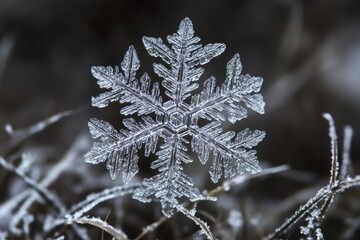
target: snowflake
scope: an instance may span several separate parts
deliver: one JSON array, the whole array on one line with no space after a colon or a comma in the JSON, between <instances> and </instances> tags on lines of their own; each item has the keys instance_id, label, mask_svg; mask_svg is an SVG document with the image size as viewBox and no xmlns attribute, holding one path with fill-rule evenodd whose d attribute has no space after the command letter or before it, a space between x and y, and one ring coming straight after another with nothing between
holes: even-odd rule
<instances>
[{"instance_id":1,"label":"snowflake","mask_svg":"<svg viewBox=\"0 0 360 240\"><path fill-rule=\"evenodd\" d=\"M89 126L92 137L99 140L85 156L87 162L95 164L106 161L106 165L113 179L122 171L123 182L128 183L138 171L138 150L144 145L144 153L146 157L153 153L157 154L157 159L151 163L151 168L159 170L157 175L143 180L141 186L135 192L133 197L143 202L150 202L153 195L160 200L165 216L171 216L173 209L177 206L179 198L184 196L193 201L204 198L190 177L184 173L182 165L193 161L188 152L189 145L199 157L200 163L205 164L211 157L210 177L216 183L222 176L226 178L246 172L254 173L261 170L254 150L250 150L262 140L266 134L262 131L245 129L237 134L233 131L223 132L220 124L227 119L232 123L247 117L247 110L243 105L259 113L264 113L264 100L259 92L264 79L241 74L242 67L238 53L227 64L225 81L217 87L215 77L211 77L204 82L204 90L198 94L191 96L191 92L199 87L197 82L205 70L198 65L204 65L225 50L225 45L220 43L204 45L199 44L200 38L194 36L193 24L188 17L181 21L178 32L166 37L171 49L159 38L143 37L143 43L150 56L160 57L166 65L157 63L153 64L154 72L162 79L162 86L165 90L166 100L160 95L160 87L158 83L151 84L150 76L145 72L138 80L135 75L141 64L134 47L130 46L121 64L121 70L117 67L92 67L91 71L99 86L110 90L92 98L92 105L100 108L105 107L111 102L117 101L129 104L121 109L120 113L125 116L136 114L143 118L139 123L132 118L123 119L124 129L118 131L108 122L96 119L90 119ZM157 142L160 136L164 143L157 149ZM205 120L207 124L198 123L199 118Z\"/></svg>"}]
</instances>

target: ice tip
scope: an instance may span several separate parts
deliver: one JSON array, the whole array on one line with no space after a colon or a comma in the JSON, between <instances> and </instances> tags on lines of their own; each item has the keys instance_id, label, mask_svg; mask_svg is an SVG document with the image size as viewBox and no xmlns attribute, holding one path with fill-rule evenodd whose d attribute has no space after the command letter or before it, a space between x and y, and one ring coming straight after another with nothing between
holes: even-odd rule
<instances>
[{"instance_id":1,"label":"ice tip","mask_svg":"<svg viewBox=\"0 0 360 240\"><path fill-rule=\"evenodd\" d=\"M330 121L333 120L333 119L330 113L326 112L322 114L322 117L327 120L329 121L330 119Z\"/></svg>"},{"instance_id":2,"label":"ice tip","mask_svg":"<svg viewBox=\"0 0 360 240\"><path fill-rule=\"evenodd\" d=\"M190 18L188 17L186 17L181 21L185 23L190 23L191 25L192 22Z\"/></svg>"}]
</instances>

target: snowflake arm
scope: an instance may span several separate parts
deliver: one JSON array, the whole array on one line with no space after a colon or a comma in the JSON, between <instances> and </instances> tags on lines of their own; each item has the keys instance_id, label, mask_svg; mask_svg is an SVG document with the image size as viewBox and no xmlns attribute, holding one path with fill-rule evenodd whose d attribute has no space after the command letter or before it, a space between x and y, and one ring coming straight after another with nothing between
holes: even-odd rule
<instances>
[{"instance_id":1,"label":"snowflake arm","mask_svg":"<svg viewBox=\"0 0 360 240\"><path fill-rule=\"evenodd\" d=\"M168 217L172 216L173 210L178 203L177 199L183 196L185 196L193 201L205 198L201 195L199 190L195 187L192 179L183 172L182 162L187 163L193 162L191 158L186 152L187 150L183 143L184 140L177 134L164 138L165 142L157 153L158 159L151 164L151 169L158 169L160 173L148 179L144 179L140 188L135 191L133 197L143 202L147 202L151 201L150 196L153 195L161 201L164 215Z\"/></svg>"},{"instance_id":2,"label":"snowflake arm","mask_svg":"<svg viewBox=\"0 0 360 240\"><path fill-rule=\"evenodd\" d=\"M149 117L143 117L143 123L137 123L131 118L125 119L123 122L125 126L129 130L122 130L119 132L114 129L112 125L105 121L96 119L91 119L89 123L89 128L93 138L99 138L100 142L95 142L92 148L85 156L86 162L94 164L101 162L107 161L107 168L110 172L111 176L114 180L121 170L124 182L127 184L138 171L137 161L139 157L137 152L138 146L145 145L145 155L148 156L156 151L155 150L158 138L162 130L161 123L155 121Z\"/></svg>"},{"instance_id":3,"label":"snowflake arm","mask_svg":"<svg viewBox=\"0 0 360 240\"><path fill-rule=\"evenodd\" d=\"M150 92L151 79L146 73L141 77L140 81L135 78L136 72L140 66L140 62L133 46L130 46L123 59L121 66L123 73L119 72L119 68L115 66L115 70L111 67L92 67L91 71L94 77L98 79L98 84L101 88L112 89L109 91L103 93L96 97L92 97L92 105L100 108L108 106L109 103L115 101L120 101L121 104L127 102L131 104L121 109L121 114L128 115L138 112L138 115L143 115L155 112L159 114L163 113L162 104L162 100L160 96L159 83L154 83Z\"/></svg>"},{"instance_id":4,"label":"snowflake arm","mask_svg":"<svg viewBox=\"0 0 360 240\"><path fill-rule=\"evenodd\" d=\"M203 68L195 68L194 66L208 63L213 58L221 54L225 49L225 45L221 43L209 44L204 47L198 43L201 39L195 36L192 23L189 18L185 18L181 23L177 32L167 37L168 42L172 45L172 49L166 46L160 38L144 37L143 40L144 45L150 55L156 57L161 57L164 62L171 65L171 70L160 64L154 64L154 72L164 79L162 84L166 90L167 88L166 94L172 99L172 103L178 106L191 94L188 94L199 86L192 81L197 81L203 73Z\"/></svg>"},{"instance_id":5,"label":"snowflake arm","mask_svg":"<svg viewBox=\"0 0 360 240\"><path fill-rule=\"evenodd\" d=\"M253 173L261 171L256 155L256 151L250 149L258 144L265 136L265 132L257 130L253 132L248 129L242 131L236 135L235 132L230 131L223 133L221 128L219 128L221 122L213 122L201 128L195 126L191 128L192 141L191 143L193 151L197 153L202 164L204 164L208 161L211 152L213 157L210 170L211 179L217 183L223 174L225 178L232 177L237 174L241 174L247 171Z\"/></svg>"},{"instance_id":6,"label":"snowflake arm","mask_svg":"<svg viewBox=\"0 0 360 240\"><path fill-rule=\"evenodd\" d=\"M199 94L192 97L190 107L192 116L196 121L199 117L211 120L224 121L226 116L221 112L225 109L228 113L228 120L233 123L247 117L247 110L243 107L237 104L243 101L247 107L259 113L264 113L264 108L265 104L261 95L261 94L256 93L260 91L263 79L259 77L252 77L248 75L241 75L242 67L239 54L236 54L227 64L226 78L221 87L216 87L216 81L214 77L209 78L204 84L204 90Z\"/></svg>"}]
</instances>

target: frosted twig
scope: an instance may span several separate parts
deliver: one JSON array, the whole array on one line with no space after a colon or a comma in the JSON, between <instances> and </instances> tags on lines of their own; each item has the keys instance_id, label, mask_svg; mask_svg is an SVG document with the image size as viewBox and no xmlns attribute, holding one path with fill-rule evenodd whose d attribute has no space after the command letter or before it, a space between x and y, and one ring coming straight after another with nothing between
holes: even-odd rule
<instances>
[{"instance_id":1,"label":"frosted twig","mask_svg":"<svg viewBox=\"0 0 360 240\"><path fill-rule=\"evenodd\" d=\"M38 193L45 202L49 204L56 212L60 214L65 214L66 210L65 206L61 203L57 196L48 191L47 189L29 177L28 177L22 172L17 169L10 163L6 162L4 158L0 156L0 165L8 171L12 172ZM78 235L80 239L89 239L85 232L78 228L74 226L72 227L74 231L77 235Z\"/></svg>"},{"instance_id":2,"label":"frosted twig","mask_svg":"<svg viewBox=\"0 0 360 240\"><path fill-rule=\"evenodd\" d=\"M92 225L101 229L105 231L114 237L119 240L129 240L127 236L124 232L120 230L115 228L109 224L105 221L104 221L99 218L92 217L92 218L87 217L75 218L73 218L71 217L67 219L67 224L77 223L80 224L87 224Z\"/></svg>"},{"instance_id":3,"label":"frosted twig","mask_svg":"<svg viewBox=\"0 0 360 240\"><path fill-rule=\"evenodd\" d=\"M274 174L280 172L285 171L289 169L289 165L282 165L280 166L274 167L266 169L265 169L261 172L254 174L242 175L229 180L224 182L222 185L210 191L207 195L209 197L216 196L224 192L229 190L229 188L242 183L253 178L265 175ZM161 217L160 219L144 228L143 227L143 231L133 240L138 240L145 236L147 234L154 231L154 230L167 220L167 218L165 217ZM190 203L188 202L187 202L183 204L184 207L188 205Z\"/></svg>"},{"instance_id":4,"label":"frosted twig","mask_svg":"<svg viewBox=\"0 0 360 240\"><path fill-rule=\"evenodd\" d=\"M234 186L242 183L253 178L266 175L273 174L288 170L290 166L286 165L281 165L279 166L270 168L262 170L261 172L253 174L241 175L226 181L223 184L212 190L208 193L208 196L216 196L221 193L225 191L227 191L232 187Z\"/></svg>"},{"instance_id":5,"label":"frosted twig","mask_svg":"<svg viewBox=\"0 0 360 240\"><path fill-rule=\"evenodd\" d=\"M54 123L55 123L63 118L70 116L80 110L78 109L74 110L69 110L65 111L55 114L50 117L46 119L36 123L28 127L23 129L19 129L14 131L11 126L10 124L6 125L6 129L10 136L10 138L5 144L0 147L0 152L5 153L7 152L27 138L43 130L50 125Z\"/></svg>"},{"instance_id":6,"label":"frosted twig","mask_svg":"<svg viewBox=\"0 0 360 240\"><path fill-rule=\"evenodd\" d=\"M134 192L139 185L135 184L127 186L117 186L110 189L106 189L98 193L91 194L86 197L86 199L80 202L75 205L67 212L62 215L62 218L55 220L52 225L46 230L48 235L60 226L64 225L69 218L79 218L99 204L105 201L129 194Z\"/></svg>"},{"instance_id":7,"label":"frosted twig","mask_svg":"<svg viewBox=\"0 0 360 240\"><path fill-rule=\"evenodd\" d=\"M326 199L323 205L322 206L320 213L320 217L319 221L320 219L319 226L324 218L335 196L335 194L330 194Z\"/></svg>"},{"instance_id":8,"label":"frosted twig","mask_svg":"<svg viewBox=\"0 0 360 240\"><path fill-rule=\"evenodd\" d=\"M6 162L4 158L0 157L0 165L8 171L12 172L38 193L41 197L46 202L57 212L61 214L65 214L65 208L63 205L55 195L50 192L45 188L38 184L37 182L23 174L22 172L17 169L11 164L7 162ZM88 239L86 236L80 235L78 236L82 239ZM78 233L78 229L74 228L74 232Z\"/></svg>"},{"instance_id":9,"label":"frosted twig","mask_svg":"<svg viewBox=\"0 0 360 240\"><path fill-rule=\"evenodd\" d=\"M334 198L337 193L342 192L351 187L360 186L360 175L355 176L354 178L349 177L345 178L347 174L346 170L341 169L340 177L338 176L339 164L338 160L337 137L334 121L330 114L326 113L322 115L329 123L329 134L331 141L331 150L332 154L331 158L332 162L330 180L328 185L320 189L314 197L309 200L306 204L302 206L287 220L280 227L276 229L274 233L269 235L266 239L277 239L282 235L294 224L298 221L306 214L313 214L314 209L317 208L319 203L323 202L320 207L321 209L318 222L316 223L320 226L321 222L324 218ZM344 151L346 151L344 159L349 158L348 154L350 149L351 130L345 130L344 145ZM313 234L318 234L322 236L320 227L318 227ZM344 163L341 167L346 167L348 163ZM303 231L304 233L308 234L310 231Z\"/></svg>"},{"instance_id":10,"label":"frosted twig","mask_svg":"<svg viewBox=\"0 0 360 240\"><path fill-rule=\"evenodd\" d=\"M345 180L341 182L336 186L332 189L337 193L342 192L350 188L360 186L360 175L358 175L353 178L348 178Z\"/></svg>"},{"instance_id":11,"label":"frosted twig","mask_svg":"<svg viewBox=\"0 0 360 240\"><path fill-rule=\"evenodd\" d=\"M136 188L140 186L139 184L135 184L133 185L121 186L117 186L110 189L105 189L104 191L97 193L92 194L87 196L85 200L79 203L72 207L68 214L70 214L77 218L81 217L85 213L89 211L95 207L97 205L102 202L122 196L133 193L134 192Z\"/></svg>"},{"instance_id":12,"label":"frosted twig","mask_svg":"<svg viewBox=\"0 0 360 240\"><path fill-rule=\"evenodd\" d=\"M176 208L179 212L183 213L185 216L189 218L193 221L200 227L202 231L206 236L209 240L214 240L218 239L214 236L206 222L195 216L195 215L182 205L177 205Z\"/></svg>"},{"instance_id":13,"label":"frosted twig","mask_svg":"<svg viewBox=\"0 0 360 240\"><path fill-rule=\"evenodd\" d=\"M353 133L353 129L349 126L345 126L344 129L344 138L343 145L342 162L340 174L339 178L340 180L344 180L352 171L352 168L350 156L350 152L352 137Z\"/></svg>"},{"instance_id":14,"label":"frosted twig","mask_svg":"<svg viewBox=\"0 0 360 240\"><path fill-rule=\"evenodd\" d=\"M23 231L25 235L29 240L30 238L29 239L30 232L30 224L34 221L34 217L33 215L27 214L23 219L24 224L23 225Z\"/></svg>"},{"instance_id":15,"label":"frosted twig","mask_svg":"<svg viewBox=\"0 0 360 240\"><path fill-rule=\"evenodd\" d=\"M0 165L5 169L8 171L13 173L26 183L28 185L36 191L51 207L59 213L63 213L65 212L65 208L60 202L56 196L40 185L35 181L29 177L28 177L18 170L10 163L6 162L4 158L0 156Z\"/></svg>"},{"instance_id":16,"label":"frosted twig","mask_svg":"<svg viewBox=\"0 0 360 240\"><path fill-rule=\"evenodd\" d=\"M10 231L14 234L19 235L23 232L21 228L20 230L17 226L28 214L27 210L29 206L26 203L25 205L26 201L24 204L22 204L15 214L14 213L9 223L10 227Z\"/></svg>"},{"instance_id":17,"label":"frosted twig","mask_svg":"<svg viewBox=\"0 0 360 240\"><path fill-rule=\"evenodd\" d=\"M278 228L276 229L274 233L269 235L266 239L270 240L272 239L276 239L282 235L289 228L305 215L307 213L314 208L315 208L317 203L326 198L327 194L327 186L322 188L321 188L315 196L315 197L311 198L306 204L302 206L288 219Z\"/></svg>"},{"instance_id":18,"label":"frosted twig","mask_svg":"<svg viewBox=\"0 0 360 240\"><path fill-rule=\"evenodd\" d=\"M22 201L33 191L30 190L26 190L22 192L3 203L1 204L0 209L0 216L2 216L2 219L0 219L0 223L2 224L4 223L3 220L7 221L6 216L8 216L9 217L13 211L20 203Z\"/></svg>"},{"instance_id":19,"label":"frosted twig","mask_svg":"<svg viewBox=\"0 0 360 240\"><path fill-rule=\"evenodd\" d=\"M168 219L164 216L161 217L156 221L149 225L143 228L141 233L135 238L133 239L135 240L139 240L146 235L151 232L155 232L153 231L157 228Z\"/></svg>"},{"instance_id":20,"label":"frosted twig","mask_svg":"<svg viewBox=\"0 0 360 240\"><path fill-rule=\"evenodd\" d=\"M63 235L59 237L53 240L65 240L65 237Z\"/></svg>"},{"instance_id":21,"label":"frosted twig","mask_svg":"<svg viewBox=\"0 0 360 240\"><path fill-rule=\"evenodd\" d=\"M334 121L332 117L329 113L324 113L323 116L328 122L329 124L329 136L331 140L331 157L332 161L331 174L329 183L332 187L336 182L339 168L338 155L337 136Z\"/></svg>"},{"instance_id":22,"label":"frosted twig","mask_svg":"<svg viewBox=\"0 0 360 240\"><path fill-rule=\"evenodd\" d=\"M39 184L41 187L45 188L55 181L60 175L70 164L81 153L86 149L89 143L86 134L80 134L76 139L70 148L65 154L59 161L59 162L50 169L45 177ZM26 201L21 205L21 209L25 210L29 208L34 202L38 197L37 191L26 190L13 197L6 202L1 205L0 210L0 216L10 216L11 213L20 202L26 199ZM17 214L12 215L11 224L16 226L18 223L18 221L22 219L24 211L19 210Z\"/></svg>"}]
</instances>

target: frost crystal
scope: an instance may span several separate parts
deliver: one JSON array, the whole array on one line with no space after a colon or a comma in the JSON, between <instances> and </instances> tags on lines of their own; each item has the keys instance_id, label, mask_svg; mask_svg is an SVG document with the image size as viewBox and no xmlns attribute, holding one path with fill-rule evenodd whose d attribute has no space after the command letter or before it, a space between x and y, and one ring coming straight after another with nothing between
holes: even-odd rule
<instances>
[{"instance_id":1,"label":"frost crystal","mask_svg":"<svg viewBox=\"0 0 360 240\"><path fill-rule=\"evenodd\" d=\"M135 75L141 64L134 47L130 46L121 64L121 70L117 67L92 67L92 75L98 79L98 86L109 90L92 99L92 105L100 108L105 107L111 102L117 101L129 104L121 109L120 113L125 116L136 114L143 118L139 123L132 118L126 118L123 122L125 128L117 132L110 123L96 119L90 119L89 126L92 136L99 139L85 156L87 162L95 164L105 161L112 178L115 178L121 171L124 182L128 183L138 171L138 149L144 146L144 153L146 157L155 152L157 159L151 165L151 169L158 169L158 174L143 181L141 185L135 192L133 197L144 202L150 202L153 195L161 201L164 214L169 217L178 203L178 198L184 196L194 201L203 198L192 179L183 172L183 163L189 163L193 161L188 152L188 146L191 146L193 152L198 154L200 162L204 164L211 158L210 176L215 183L223 176L226 178L246 172L256 173L260 170L255 150L250 150L266 136L263 131L246 129L238 133L230 131L224 132L220 125L226 118L232 123L247 117L247 107L259 113L264 113L264 100L259 92L264 79L241 74L242 67L238 53L227 64L226 77L222 84L217 87L215 78L211 77L205 81L203 91L195 95L190 94L200 86L197 82L205 70L198 65L204 65L225 50L225 45L220 43L203 45L199 44L200 38L194 36L193 25L189 18L185 18L181 23L177 32L167 37L170 47L159 38L143 37L143 43L150 56L160 57L165 64L154 63L154 73L162 79L161 85L165 89L164 96L160 96L160 85L156 82L152 84L149 76L146 72L138 79ZM156 145L160 136L163 140L159 150ZM204 119L208 124L199 124L198 119Z\"/></svg>"},{"instance_id":2,"label":"frost crystal","mask_svg":"<svg viewBox=\"0 0 360 240\"><path fill-rule=\"evenodd\" d=\"M243 222L244 222L242 213L236 210L231 210L227 220L228 224L234 229L238 229L243 226Z\"/></svg>"}]
</instances>

